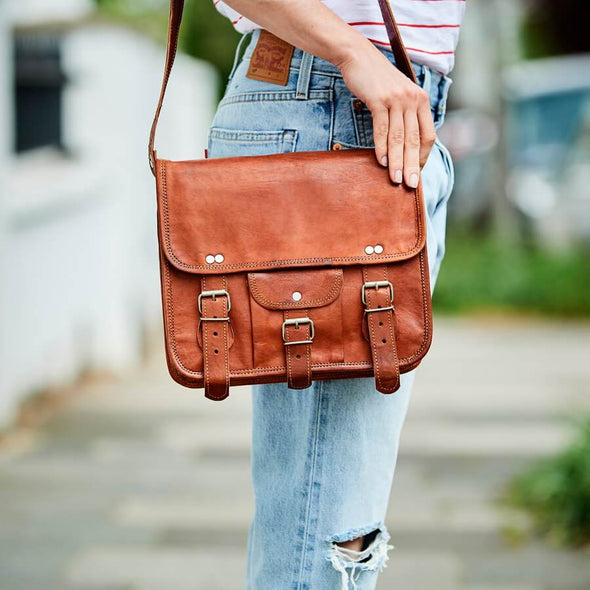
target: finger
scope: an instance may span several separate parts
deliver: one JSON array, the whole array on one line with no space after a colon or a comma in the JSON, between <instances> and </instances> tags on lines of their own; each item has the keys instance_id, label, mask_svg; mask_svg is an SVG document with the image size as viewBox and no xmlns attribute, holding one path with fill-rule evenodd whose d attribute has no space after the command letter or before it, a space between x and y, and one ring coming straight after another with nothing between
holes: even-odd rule
<instances>
[{"instance_id":1,"label":"finger","mask_svg":"<svg viewBox=\"0 0 590 590\"><path fill-rule=\"evenodd\" d=\"M389 171L391 180L399 185L403 180L404 150L404 141L405 135L403 115L401 111L392 110L389 114L388 154L389 162Z\"/></svg>"},{"instance_id":2,"label":"finger","mask_svg":"<svg viewBox=\"0 0 590 590\"><path fill-rule=\"evenodd\" d=\"M420 148L420 166L423 167L425 165L436 139L436 133L431 112L429 101L427 99L424 104L421 105L418 111L418 121L420 132L420 139L421 143Z\"/></svg>"},{"instance_id":3,"label":"finger","mask_svg":"<svg viewBox=\"0 0 590 590\"><path fill-rule=\"evenodd\" d=\"M376 109L372 112L373 126L373 131L375 150L375 154L378 162L383 166L387 166L388 164L387 142L389 126L389 112L385 107L383 108Z\"/></svg>"},{"instance_id":4,"label":"finger","mask_svg":"<svg viewBox=\"0 0 590 590\"><path fill-rule=\"evenodd\" d=\"M420 171L420 148L421 144L420 131L417 114L416 110L412 110L404 112L404 125L405 129L404 144L404 181L409 187L414 188L418 186Z\"/></svg>"}]
</instances>

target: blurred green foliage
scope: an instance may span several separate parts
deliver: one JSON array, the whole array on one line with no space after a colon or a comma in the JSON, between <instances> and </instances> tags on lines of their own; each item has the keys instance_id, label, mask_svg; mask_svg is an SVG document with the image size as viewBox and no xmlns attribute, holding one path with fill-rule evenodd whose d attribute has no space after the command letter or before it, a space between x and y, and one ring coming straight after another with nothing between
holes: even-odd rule
<instances>
[{"instance_id":1,"label":"blurred green foliage","mask_svg":"<svg viewBox=\"0 0 590 590\"><path fill-rule=\"evenodd\" d=\"M580 423L576 438L572 444L557 456L535 463L529 470L513 479L506 488L504 499L507 503L529 511L533 517L536 531L559 545L578 547L590 546L590 416Z\"/></svg>"},{"instance_id":2,"label":"blurred green foliage","mask_svg":"<svg viewBox=\"0 0 590 590\"><path fill-rule=\"evenodd\" d=\"M578 0L536 0L528 4L530 8L524 21L522 30L525 58L533 58L564 54L585 53L590 51L590 36L589 32L590 14L590 2Z\"/></svg>"},{"instance_id":3,"label":"blurred green foliage","mask_svg":"<svg viewBox=\"0 0 590 590\"><path fill-rule=\"evenodd\" d=\"M98 10L98 14L103 18L120 22L126 26L140 31L161 42L165 42L166 38L167 6L167 2L161 4L154 2L148 2L140 0L95 0Z\"/></svg>"},{"instance_id":4,"label":"blurred green foliage","mask_svg":"<svg viewBox=\"0 0 590 590\"><path fill-rule=\"evenodd\" d=\"M235 50L240 35L233 27L229 19L220 14L213 5L213 0L185 0L185 5L180 36L180 48L190 55L211 62L218 70L220 75L218 92L220 98L232 67ZM96 0L100 15L106 18L114 19L147 34L165 44L167 34L167 23L169 4L168 0Z\"/></svg>"},{"instance_id":5,"label":"blurred green foliage","mask_svg":"<svg viewBox=\"0 0 590 590\"><path fill-rule=\"evenodd\" d=\"M440 312L467 312L491 310L501 310L560 316L590 316L590 256L587 248L580 247L578 251L558 252L512 245L479 235L462 235L452 231L447 242L447 250L434 295L434 308Z\"/></svg>"}]
</instances>

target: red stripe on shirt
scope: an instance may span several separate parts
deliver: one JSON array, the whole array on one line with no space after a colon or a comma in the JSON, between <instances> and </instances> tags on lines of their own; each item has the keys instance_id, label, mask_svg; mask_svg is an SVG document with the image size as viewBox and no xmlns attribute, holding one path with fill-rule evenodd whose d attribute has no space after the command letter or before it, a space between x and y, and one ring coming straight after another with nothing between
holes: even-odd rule
<instances>
[{"instance_id":1,"label":"red stripe on shirt","mask_svg":"<svg viewBox=\"0 0 590 590\"><path fill-rule=\"evenodd\" d=\"M460 25L456 24L420 24L400 23L396 23L400 27L428 28L460 28ZM384 26L384 22L359 21L357 22L352 22L346 23L352 26Z\"/></svg>"},{"instance_id":2,"label":"red stripe on shirt","mask_svg":"<svg viewBox=\"0 0 590 590\"><path fill-rule=\"evenodd\" d=\"M406 47L406 50L411 51L433 55L452 55L456 52L452 51L429 51L422 49L410 47ZM371 38L367 38L372 42L377 44L386 46L390 46L390 42L385 42Z\"/></svg>"},{"instance_id":3,"label":"red stripe on shirt","mask_svg":"<svg viewBox=\"0 0 590 590\"><path fill-rule=\"evenodd\" d=\"M429 51L417 48L410 47L406 47L407 51L412 51L433 55L451 55L455 53L454 51Z\"/></svg>"}]
</instances>

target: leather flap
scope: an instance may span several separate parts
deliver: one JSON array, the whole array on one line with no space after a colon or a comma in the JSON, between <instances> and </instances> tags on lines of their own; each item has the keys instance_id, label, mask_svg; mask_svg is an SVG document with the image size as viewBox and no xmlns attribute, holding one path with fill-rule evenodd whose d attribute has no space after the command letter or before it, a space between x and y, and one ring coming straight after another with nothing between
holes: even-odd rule
<instances>
[{"instance_id":1,"label":"leather flap","mask_svg":"<svg viewBox=\"0 0 590 590\"><path fill-rule=\"evenodd\" d=\"M263 307L275 310L313 308L328 305L337 299L341 291L343 283L343 269L314 269L312 270L286 271L275 271L255 273L248 273L248 283L252 296L257 303Z\"/></svg>"},{"instance_id":2,"label":"leather flap","mask_svg":"<svg viewBox=\"0 0 590 590\"><path fill-rule=\"evenodd\" d=\"M294 267L333 266L380 264L410 258L422 250L425 244L424 214L421 193L416 190L394 185L389 179L387 170L377 163L372 149L352 149L338 152L325 151L238 157L176 162L161 160L157 162L160 238L166 257L179 270L202 274L215 274Z\"/></svg>"}]
</instances>

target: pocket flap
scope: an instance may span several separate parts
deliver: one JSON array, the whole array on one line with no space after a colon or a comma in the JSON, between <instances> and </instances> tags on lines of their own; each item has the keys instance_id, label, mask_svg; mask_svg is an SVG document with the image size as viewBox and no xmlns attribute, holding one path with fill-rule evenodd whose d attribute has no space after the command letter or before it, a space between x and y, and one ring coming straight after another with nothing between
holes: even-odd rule
<instances>
[{"instance_id":1,"label":"pocket flap","mask_svg":"<svg viewBox=\"0 0 590 590\"><path fill-rule=\"evenodd\" d=\"M372 149L352 149L338 152L325 151L224 158L179 162L158 160L159 227L161 244L170 263L181 271L203 274L219 274L301 267L338 267L350 265L382 264L411 258L422 250L425 244L425 227L422 197L419 191L390 182L387 170L377 163Z\"/></svg>"},{"instance_id":2,"label":"pocket flap","mask_svg":"<svg viewBox=\"0 0 590 590\"><path fill-rule=\"evenodd\" d=\"M337 299L341 291L343 283L343 269L324 269L302 270L294 271L275 271L255 273L248 273L248 285L253 298L261 307L273 310L311 308L328 305Z\"/></svg>"}]
</instances>

